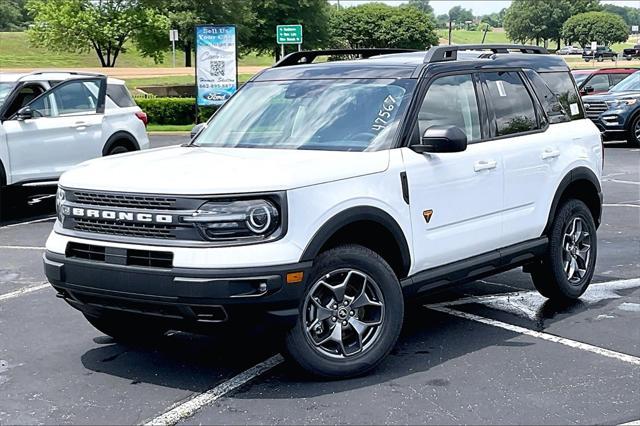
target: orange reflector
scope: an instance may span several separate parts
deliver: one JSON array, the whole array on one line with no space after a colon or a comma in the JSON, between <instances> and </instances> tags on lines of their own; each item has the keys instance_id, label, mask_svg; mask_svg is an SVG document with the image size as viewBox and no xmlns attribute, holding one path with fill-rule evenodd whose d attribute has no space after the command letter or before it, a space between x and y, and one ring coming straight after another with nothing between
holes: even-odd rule
<instances>
[{"instance_id":1,"label":"orange reflector","mask_svg":"<svg viewBox=\"0 0 640 426\"><path fill-rule=\"evenodd\" d=\"M304 274L301 270L300 272L292 272L287 274L286 276L286 280L288 284L298 283L302 281L304 276Z\"/></svg>"}]
</instances>

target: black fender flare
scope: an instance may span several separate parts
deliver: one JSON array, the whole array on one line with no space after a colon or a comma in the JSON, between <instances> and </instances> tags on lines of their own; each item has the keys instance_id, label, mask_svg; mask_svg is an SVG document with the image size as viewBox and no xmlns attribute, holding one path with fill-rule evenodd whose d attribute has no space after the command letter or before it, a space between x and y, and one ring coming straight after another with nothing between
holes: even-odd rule
<instances>
[{"instance_id":1,"label":"black fender flare","mask_svg":"<svg viewBox=\"0 0 640 426\"><path fill-rule=\"evenodd\" d=\"M1 159L0 162L0 188L7 185L7 177L5 168L3 163Z\"/></svg>"},{"instance_id":2,"label":"black fender flare","mask_svg":"<svg viewBox=\"0 0 640 426\"><path fill-rule=\"evenodd\" d=\"M597 177L593 171L586 167L581 166L574 169L567 173L560 183L555 193L551 206L547 222L542 235L546 235L550 229L557 209L561 199L564 194L566 189L574 182L582 180L585 180L591 183L597 191L600 203L599 208L599 213L594 219L597 227L599 226L601 219L603 196L600 183Z\"/></svg>"},{"instance_id":3,"label":"black fender flare","mask_svg":"<svg viewBox=\"0 0 640 426\"><path fill-rule=\"evenodd\" d=\"M392 234L400 250L403 270L408 272L411 264L411 257L408 244L406 238L402 229L395 219L386 212L378 208L370 206L360 206L348 208L342 211L337 214L324 223L316 232L306 247L300 259L301 262L313 260L319 253L324 244L340 229L347 225L357 222L364 221L371 221L383 226Z\"/></svg>"},{"instance_id":4,"label":"black fender flare","mask_svg":"<svg viewBox=\"0 0 640 426\"><path fill-rule=\"evenodd\" d=\"M129 142L133 145L135 150L140 150L140 147L135 137L130 133L126 131L117 131L110 136L106 142L102 150L102 155L105 156L110 150L118 141L125 140Z\"/></svg>"}]
</instances>

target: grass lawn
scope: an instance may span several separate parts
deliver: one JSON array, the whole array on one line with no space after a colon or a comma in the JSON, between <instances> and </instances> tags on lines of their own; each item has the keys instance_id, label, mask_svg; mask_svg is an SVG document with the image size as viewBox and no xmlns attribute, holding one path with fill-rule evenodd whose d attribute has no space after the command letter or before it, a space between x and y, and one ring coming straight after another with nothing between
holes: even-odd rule
<instances>
[{"instance_id":1,"label":"grass lawn","mask_svg":"<svg viewBox=\"0 0 640 426\"><path fill-rule=\"evenodd\" d=\"M482 41L483 31L454 30L452 33L452 44L480 44ZM485 40L485 44L495 43L500 44L513 43L507 37L506 32L499 32L488 32ZM614 51L621 52L625 48L632 47L635 41L635 37L626 43L618 43L611 46ZM438 37L442 39L448 39L448 30L444 29L439 29L437 32ZM556 45L555 41L548 44L550 48L555 49Z\"/></svg>"},{"instance_id":2,"label":"grass lawn","mask_svg":"<svg viewBox=\"0 0 640 426\"><path fill-rule=\"evenodd\" d=\"M195 84L193 75L183 75L179 76L167 76L157 77L135 78L129 78L125 79L127 87L130 89L134 89L141 86L159 85L161 86ZM239 83L245 83L253 74L239 74L238 79Z\"/></svg>"},{"instance_id":3,"label":"grass lawn","mask_svg":"<svg viewBox=\"0 0 640 426\"><path fill-rule=\"evenodd\" d=\"M169 132L169 131L173 132L178 131L190 132L194 125L193 124L181 125L162 125L149 123L147 127L147 131L152 132L160 132L164 131Z\"/></svg>"},{"instance_id":4,"label":"grass lawn","mask_svg":"<svg viewBox=\"0 0 640 426\"><path fill-rule=\"evenodd\" d=\"M100 63L94 51L81 53L65 52L52 52L46 49L31 46L25 32L0 32L0 68L38 68L49 67L54 68L99 67ZM116 63L116 67L172 67L172 59L170 50L165 53L164 62L160 64L155 64L152 58L143 58L131 42L125 44L126 51L120 53ZM251 53L239 59L239 66L270 66L275 62L272 57ZM180 66L184 63L184 52L176 50L176 64Z\"/></svg>"}]
</instances>

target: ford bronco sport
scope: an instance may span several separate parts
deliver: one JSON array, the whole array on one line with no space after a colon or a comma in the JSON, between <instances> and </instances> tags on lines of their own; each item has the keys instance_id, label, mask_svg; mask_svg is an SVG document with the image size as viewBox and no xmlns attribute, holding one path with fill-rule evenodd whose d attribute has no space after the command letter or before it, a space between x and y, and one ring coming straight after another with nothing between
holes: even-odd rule
<instances>
[{"instance_id":1,"label":"ford bronco sport","mask_svg":"<svg viewBox=\"0 0 640 426\"><path fill-rule=\"evenodd\" d=\"M45 247L44 264L47 276L60 297L79 310L99 330L117 339L138 339L172 330L205 331L217 323L264 323L283 326L288 356L305 369L323 377L346 377L361 374L375 367L392 349L403 325L404 299L523 265L541 294L552 299L576 299L584 292L593 276L597 250L596 230L601 214L602 145L597 127L585 117L577 88L563 59L531 45L436 46L423 53L377 49L295 52L251 79L220 109L190 144L92 160L62 175L57 196L58 219ZM312 63L318 55L350 55L350 60Z\"/></svg>"}]
</instances>

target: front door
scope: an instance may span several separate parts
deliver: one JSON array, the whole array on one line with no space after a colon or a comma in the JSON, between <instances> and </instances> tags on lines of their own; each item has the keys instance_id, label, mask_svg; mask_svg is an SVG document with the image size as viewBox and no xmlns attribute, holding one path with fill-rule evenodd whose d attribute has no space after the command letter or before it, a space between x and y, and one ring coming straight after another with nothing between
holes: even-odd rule
<instances>
[{"instance_id":1,"label":"front door","mask_svg":"<svg viewBox=\"0 0 640 426\"><path fill-rule=\"evenodd\" d=\"M31 109L32 118L21 119L18 114L1 123L5 131L10 161L10 168L14 183L43 180L57 179L62 172L81 162L101 155L102 125L105 97L105 79L96 77L68 80L45 92L26 105Z\"/></svg>"},{"instance_id":2,"label":"front door","mask_svg":"<svg viewBox=\"0 0 640 426\"><path fill-rule=\"evenodd\" d=\"M481 142L482 136L479 103L472 74L442 76L434 80L428 89L419 112L416 135L423 135L426 129L434 125L451 125L459 127L467 135L468 147L464 152L419 154L408 148L402 148L408 181L415 264L412 273L460 260L490 251L499 247L501 235L501 211L503 200L503 174L502 159L499 151L492 142Z\"/></svg>"}]
</instances>

